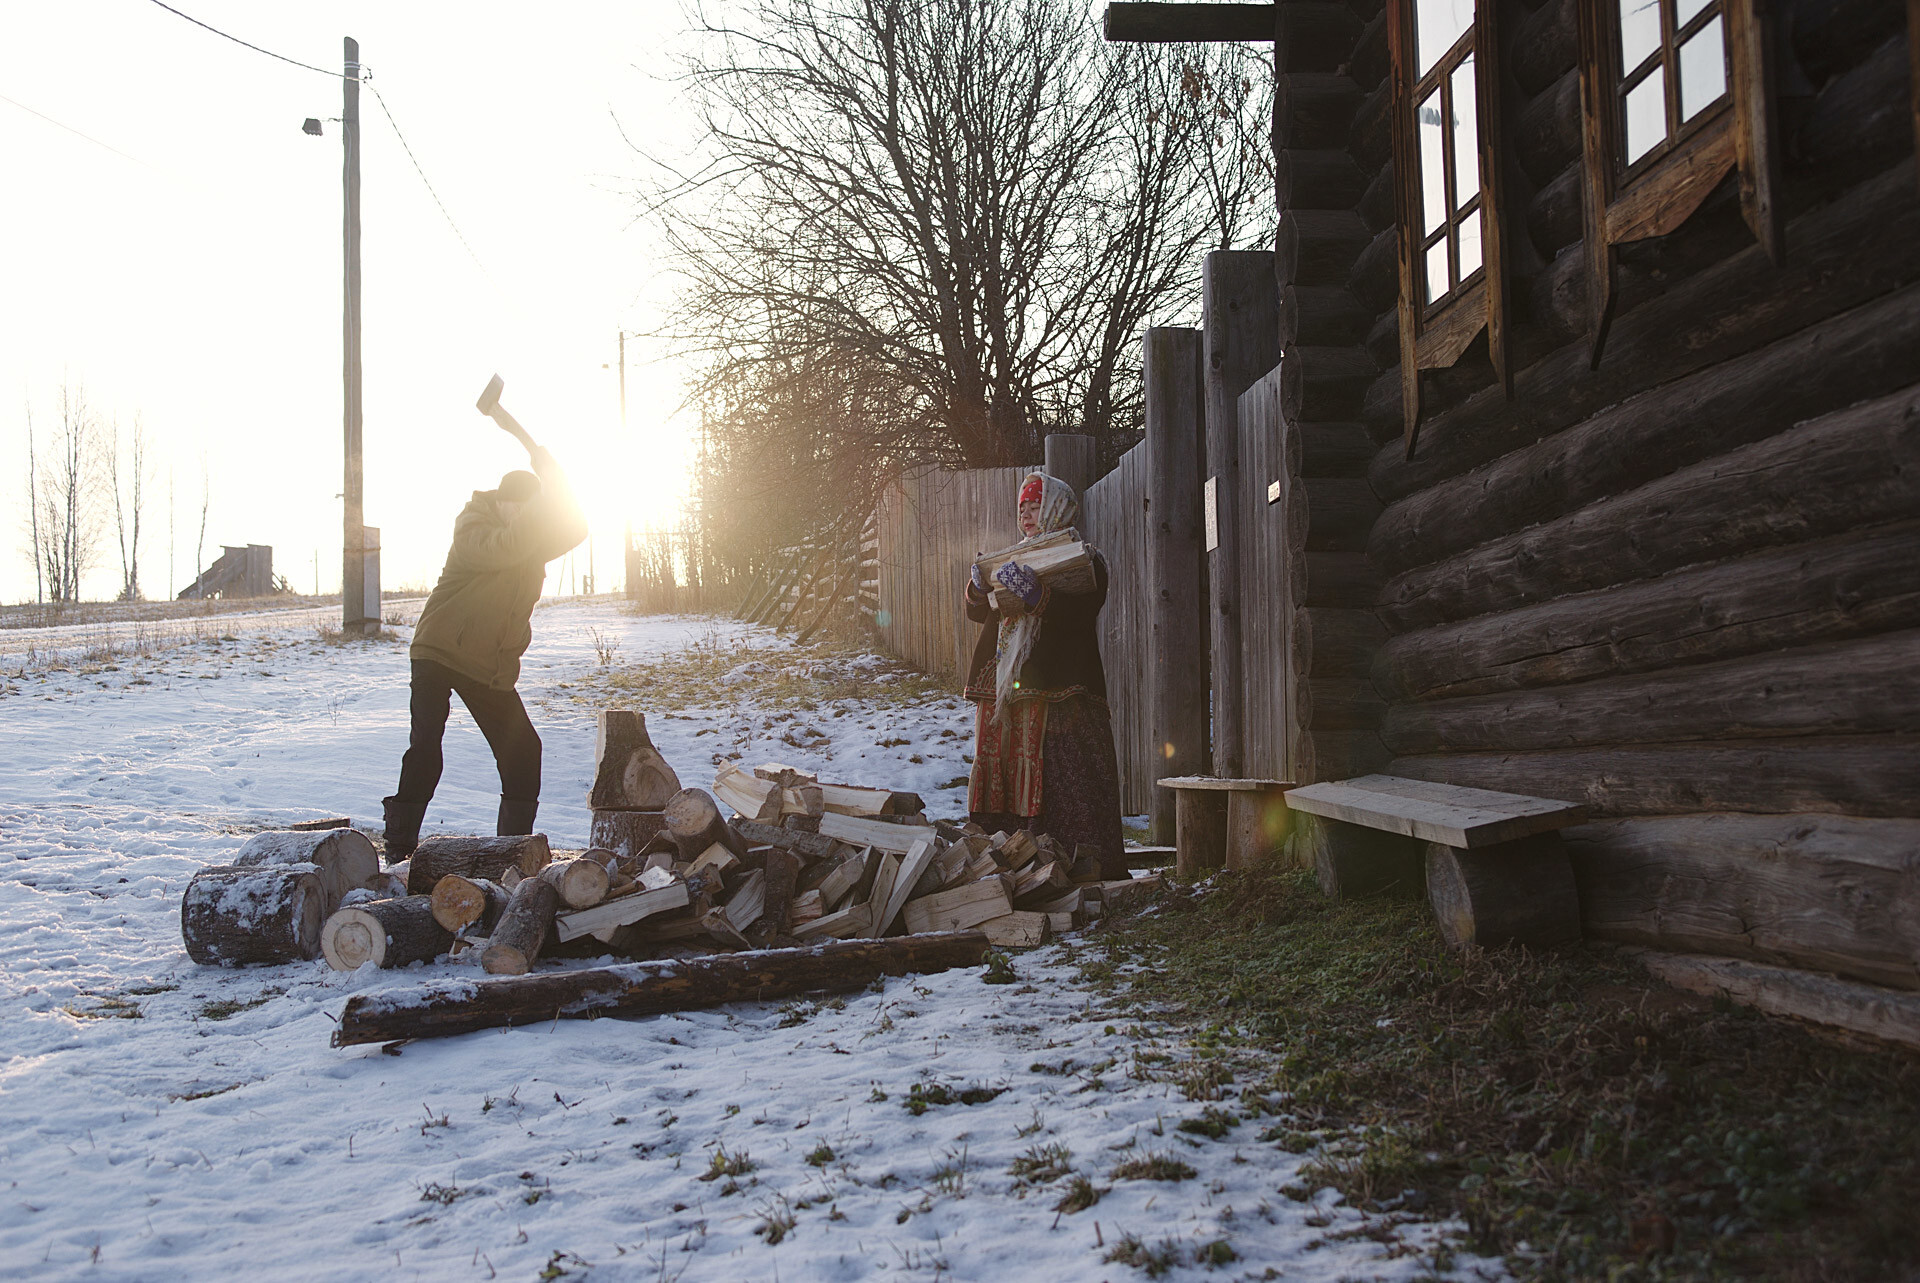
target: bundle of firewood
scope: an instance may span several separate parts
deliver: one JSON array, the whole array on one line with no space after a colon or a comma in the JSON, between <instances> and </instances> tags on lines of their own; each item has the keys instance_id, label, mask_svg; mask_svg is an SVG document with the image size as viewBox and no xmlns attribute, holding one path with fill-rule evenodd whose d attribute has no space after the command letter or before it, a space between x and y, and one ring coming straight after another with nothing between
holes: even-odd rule
<instances>
[{"instance_id":1,"label":"bundle of firewood","mask_svg":"<svg viewBox=\"0 0 1920 1283\"><path fill-rule=\"evenodd\" d=\"M1085 543L1076 529L1069 527L1036 536L978 559L975 564L990 589L996 607L1005 610L1013 605L1013 597L999 586L994 575L1009 561L1016 561L1034 572L1043 584L1063 591L1084 592L1094 587L1092 545Z\"/></svg>"}]
</instances>

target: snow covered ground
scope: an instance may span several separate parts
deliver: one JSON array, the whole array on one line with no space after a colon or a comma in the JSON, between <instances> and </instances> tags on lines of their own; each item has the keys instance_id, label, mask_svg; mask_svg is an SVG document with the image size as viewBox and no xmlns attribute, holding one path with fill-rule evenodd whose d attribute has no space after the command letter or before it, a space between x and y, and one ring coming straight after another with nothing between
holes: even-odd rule
<instances>
[{"instance_id":1,"label":"snow covered ground","mask_svg":"<svg viewBox=\"0 0 1920 1283\"><path fill-rule=\"evenodd\" d=\"M249 1279L1125 1280L1164 1264L1169 1278L1428 1278L1438 1229L1371 1218L1294 1186L1302 1159L1260 1139L1265 1122L1194 1070L1196 1053L1166 1032L1116 1020L1075 976L1093 941L1070 942L1016 957L1017 982L989 986L977 970L901 979L840 999L501 1031L407 1045L397 1058L372 1047L332 1050L327 1037L345 996L473 970L451 961L401 972L330 973L322 963L224 972L190 964L178 939L178 898L194 870L230 857L249 832L332 813L375 827L406 739L406 655L401 641L326 646L309 625L179 645L95 670L27 671L0 679L0 1278ZM918 790L936 815L959 812L970 711L957 700L845 700L794 713L742 696L683 707L665 690L620 702L647 710L656 742L689 783L705 783L715 754L781 759L838 779ZM767 635L708 618L631 618L604 601L545 605L520 684L547 745L542 826L560 847L585 845L599 643L627 663L687 646L782 645ZM497 786L485 746L457 703L429 831L490 832ZM1079 1179L1100 1196L1082 1211L1055 1210Z\"/></svg>"}]
</instances>

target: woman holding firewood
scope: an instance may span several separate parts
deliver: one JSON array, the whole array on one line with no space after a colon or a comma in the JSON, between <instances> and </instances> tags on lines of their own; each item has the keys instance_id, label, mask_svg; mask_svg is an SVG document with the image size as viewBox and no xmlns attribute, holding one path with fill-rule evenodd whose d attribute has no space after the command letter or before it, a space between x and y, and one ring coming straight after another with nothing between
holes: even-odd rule
<instances>
[{"instance_id":1,"label":"woman holding firewood","mask_svg":"<svg viewBox=\"0 0 1920 1283\"><path fill-rule=\"evenodd\" d=\"M1025 476L1019 495L1018 519L1023 541L988 584L977 564L966 588L966 616L983 625L968 671L965 697L976 703L976 735L968 804L971 819L990 831L1024 828L1049 835L1069 854L1084 844L1096 850L1106 878L1126 878L1121 831L1117 766L1096 624L1108 588L1108 565L1101 553L1091 549L1091 565L1043 579L1021 559L1020 548L1072 525L1080 508L1071 486L1036 471Z\"/></svg>"}]
</instances>

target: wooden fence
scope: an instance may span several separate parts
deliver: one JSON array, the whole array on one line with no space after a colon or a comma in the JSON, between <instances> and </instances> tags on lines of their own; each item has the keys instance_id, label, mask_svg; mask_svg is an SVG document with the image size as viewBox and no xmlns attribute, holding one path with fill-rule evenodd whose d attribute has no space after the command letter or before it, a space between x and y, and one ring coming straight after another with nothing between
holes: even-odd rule
<instances>
[{"instance_id":1,"label":"wooden fence","mask_svg":"<svg viewBox=\"0 0 1920 1283\"><path fill-rule=\"evenodd\" d=\"M1155 779L1161 774L1158 735L1152 725L1151 590L1147 576L1147 505L1150 475L1148 449L1144 441L1124 454L1116 467L1088 489L1083 501L1081 533L1107 557L1110 574L1107 600L1099 621L1099 639L1113 721L1123 814L1137 815L1150 811Z\"/></svg>"}]
</instances>

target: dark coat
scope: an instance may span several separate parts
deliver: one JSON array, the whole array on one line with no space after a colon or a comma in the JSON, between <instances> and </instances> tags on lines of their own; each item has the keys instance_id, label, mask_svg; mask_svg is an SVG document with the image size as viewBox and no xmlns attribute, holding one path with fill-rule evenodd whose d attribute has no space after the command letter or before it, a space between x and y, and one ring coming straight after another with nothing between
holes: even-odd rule
<instances>
[{"instance_id":1,"label":"dark coat","mask_svg":"<svg viewBox=\"0 0 1920 1283\"><path fill-rule=\"evenodd\" d=\"M1098 644L1097 617L1106 600L1110 572L1103 553L1092 551L1094 586L1087 592L1071 593L1049 587L1038 613L1044 622L1018 678L1022 694L1049 695L1079 687L1104 702L1108 694ZM970 580L966 588L966 612L968 619L984 625L975 646L968 673L965 697L978 701L993 701L995 689L994 657L1001 614L992 604L990 597L977 593Z\"/></svg>"},{"instance_id":2,"label":"dark coat","mask_svg":"<svg viewBox=\"0 0 1920 1283\"><path fill-rule=\"evenodd\" d=\"M444 567L416 626L409 657L429 660L497 690L511 690L517 682L521 658L531 641L530 617L542 590L546 564L581 543L588 525L559 467L543 449L534 462L543 490L508 521L501 511L498 491L476 491L456 520L454 536Z\"/></svg>"}]
</instances>

